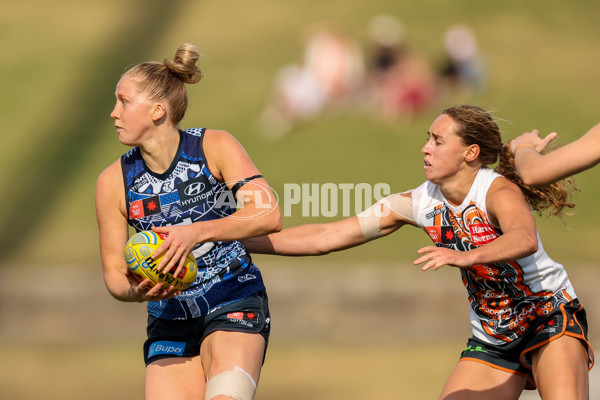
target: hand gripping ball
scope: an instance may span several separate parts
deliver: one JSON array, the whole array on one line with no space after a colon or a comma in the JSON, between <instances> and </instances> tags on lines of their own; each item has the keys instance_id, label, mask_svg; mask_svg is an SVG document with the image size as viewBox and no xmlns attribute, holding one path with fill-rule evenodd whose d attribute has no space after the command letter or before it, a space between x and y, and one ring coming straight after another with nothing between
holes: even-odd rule
<instances>
[{"instance_id":1,"label":"hand gripping ball","mask_svg":"<svg viewBox=\"0 0 600 400\"><path fill-rule=\"evenodd\" d=\"M198 270L196 260L192 254L188 254L181 272L176 276L173 275L177 267L173 267L167 274L157 272L156 268L163 257L162 255L155 260L151 258L152 255L164 241L166 235L160 234L153 231L141 231L132 236L126 244L124 252L125 258L129 271L141 279L150 279L154 284L162 282L166 285L172 285L177 290L183 290L190 286L195 280L197 275Z\"/></svg>"}]
</instances>

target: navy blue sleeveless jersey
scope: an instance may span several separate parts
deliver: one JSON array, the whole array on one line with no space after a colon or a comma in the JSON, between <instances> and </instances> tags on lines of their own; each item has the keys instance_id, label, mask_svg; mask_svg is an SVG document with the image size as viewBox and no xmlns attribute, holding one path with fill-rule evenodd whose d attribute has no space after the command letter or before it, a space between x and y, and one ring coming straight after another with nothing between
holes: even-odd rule
<instances>
[{"instance_id":1,"label":"navy blue sleeveless jersey","mask_svg":"<svg viewBox=\"0 0 600 400\"><path fill-rule=\"evenodd\" d=\"M154 173L146 165L137 146L133 148L121 157L121 162L124 179L128 222L136 231L149 230L154 226L181 225L222 218L232 214L236 209L236 203L230 190L210 173L203 150L204 128L193 128L180 132L180 143L175 157L169 169L161 174ZM259 270L253 263L244 246L238 241L224 241L212 243L200 243L192 252L198 263L198 275L194 283L174 299L148 302L148 313L153 316L166 319L187 319L203 316L226 304L243 299L259 291L264 290L263 280Z\"/></svg>"}]
</instances>

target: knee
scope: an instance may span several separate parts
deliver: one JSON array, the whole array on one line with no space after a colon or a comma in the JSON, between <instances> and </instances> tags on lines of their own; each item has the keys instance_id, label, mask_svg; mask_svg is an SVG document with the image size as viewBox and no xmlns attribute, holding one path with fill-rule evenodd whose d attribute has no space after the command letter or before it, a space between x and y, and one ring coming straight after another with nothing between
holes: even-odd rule
<instances>
[{"instance_id":1,"label":"knee","mask_svg":"<svg viewBox=\"0 0 600 400\"><path fill-rule=\"evenodd\" d=\"M205 398L206 400L228 398L236 400L253 400L257 386L253 378L243 369L236 366L233 370L225 371L214 376L207 381Z\"/></svg>"}]
</instances>

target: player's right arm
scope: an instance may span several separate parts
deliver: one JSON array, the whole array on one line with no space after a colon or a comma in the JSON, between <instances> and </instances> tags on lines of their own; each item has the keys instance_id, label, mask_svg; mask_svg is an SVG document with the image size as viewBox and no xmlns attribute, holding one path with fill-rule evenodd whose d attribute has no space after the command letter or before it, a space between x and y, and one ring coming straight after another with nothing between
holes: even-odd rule
<instances>
[{"instance_id":1,"label":"player's right arm","mask_svg":"<svg viewBox=\"0 0 600 400\"><path fill-rule=\"evenodd\" d=\"M339 251L363 244L370 240L390 234L405 224L414 224L412 217L412 211L406 211L413 206L409 194L404 195L396 194L376 203L368 209L356 216L329 223L303 225L287 229L268 235L245 239L241 241L251 253L273 254L291 256L309 256L324 255L332 252ZM399 203L395 201L391 203L385 201L396 196L403 196L404 203L399 210L393 206Z\"/></svg>"},{"instance_id":2,"label":"player's right arm","mask_svg":"<svg viewBox=\"0 0 600 400\"><path fill-rule=\"evenodd\" d=\"M289 228L273 234L245 239L241 241L250 253L255 253L294 256L322 255L356 246L364 243L358 219L354 216L336 222L317 224L307 224Z\"/></svg>"},{"instance_id":3,"label":"player's right arm","mask_svg":"<svg viewBox=\"0 0 600 400\"><path fill-rule=\"evenodd\" d=\"M112 296L121 301L134 302L139 302L151 300L160 300L174 296L168 289L163 289L161 284L154 285L147 279L139 283L129 276L127 266L124 259L124 248L128 239L128 226L127 222L123 179L121 170L120 159L102 171L97 181L95 198L97 219L99 231L99 241L105 285Z\"/></svg>"}]
</instances>

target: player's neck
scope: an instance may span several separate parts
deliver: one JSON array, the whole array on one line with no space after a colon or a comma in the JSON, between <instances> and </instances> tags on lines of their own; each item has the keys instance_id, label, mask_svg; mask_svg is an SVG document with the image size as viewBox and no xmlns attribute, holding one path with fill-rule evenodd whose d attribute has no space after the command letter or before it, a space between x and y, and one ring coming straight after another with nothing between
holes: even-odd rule
<instances>
[{"instance_id":1,"label":"player's neck","mask_svg":"<svg viewBox=\"0 0 600 400\"><path fill-rule=\"evenodd\" d=\"M472 169L465 169L450 179L439 185L444 198L453 206L457 206L461 205L467 196L474 182L478 172L478 170Z\"/></svg>"},{"instance_id":2,"label":"player's neck","mask_svg":"<svg viewBox=\"0 0 600 400\"><path fill-rule=\"evenodd\" d=\"M145 163L152 171L160 174L165 172L171 165L179 147L180 136L177 128L167 129L157 130L144 145L140 147Z\"/></svg>"}]
</instances>

